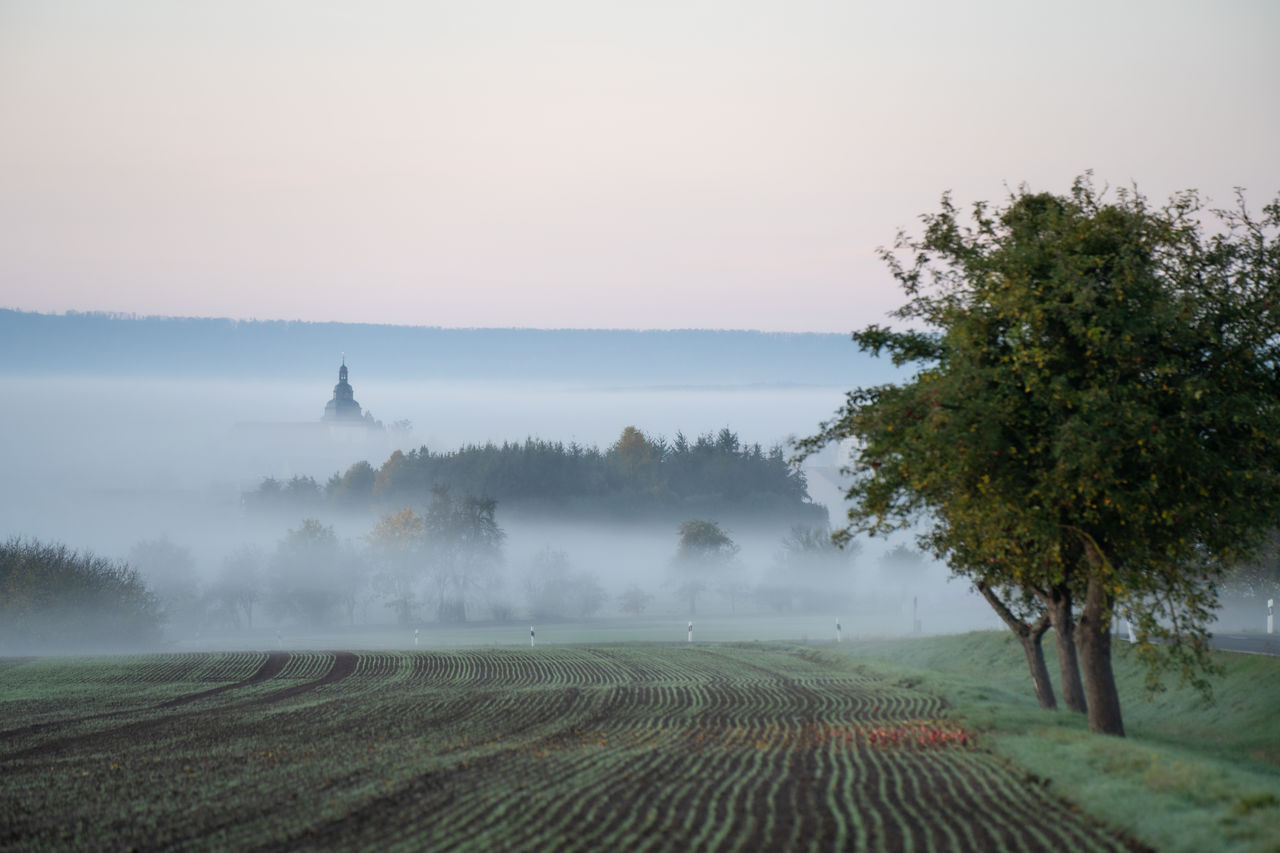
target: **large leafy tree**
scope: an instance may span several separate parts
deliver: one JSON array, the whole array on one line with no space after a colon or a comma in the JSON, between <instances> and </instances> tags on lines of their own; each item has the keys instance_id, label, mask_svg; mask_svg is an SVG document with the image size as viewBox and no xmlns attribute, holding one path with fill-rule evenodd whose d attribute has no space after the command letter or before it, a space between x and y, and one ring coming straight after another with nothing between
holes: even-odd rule
<instances>
[{"instance_id":1,"label":"large leafy tree","mask_svg":"<svg viewBox=\"0 0 1280 853\"><path fill-rule=\"evenodd\" d=\"M1182 193L1158 209L1137 192L1100 193L1085 176L1063 196L1017 190L1002 209L976 204L968 224L945 195L939 212L924 217L923 237L901 236L885 260L910 299L896 315L918 329L901 333L874 326L854 335L861 347L919 367L909 382L852 391L838 417L801 445L804 452L836 439L857 438L847 531L885 532L924 519L923 542L982 590L1007 592L1037 627L1035 608L1043 607L1066 645L1078 648L1091 729L1123 735L1123 724L1111 666L1109 626L1117 606L1135 616L1153 690L1168 668L1207 691L1207 628L1222 567L1256 549L1274 521L1280 487L1280 201L1253 219L1242 203L1209 219L1196 193Z\"/></svg>"},{"instance_id":2,"label":"large leafy tree","mask_svg":"<svg viewBox=\"0 0 1280 853\"><path fill-rule=\"evenodd\" d=\"M385 600L386 605L394 610L398 625L410 624L418 596L418 586L426 567L427 540L425 519L409 507L400 511L383 516L366 537L370 559L373 566L372 582L375 589Z\"/></svg>"},{"instance_id":3,"label":"large leafy tree","mask_svg":"<svg viewBox=\"0 0 1280 853\"><path fill-rule=\"evenodd\" d=\"M503 561L503 545L506 535L496 520L496 500L472 496L455 498L448 488L438 486L432 489L432 499L423 517L428 544L428 567L439 620L446 622L462 622L466 620L469 604L497 583L497 571Z\"/></svg>"},{"instance_id":4,"label":"large leafy tree","mask_svg":"<svg viewBox=\"0 0 1280 853\"><path fill-rule=\"evenodd\" d=\"M271 561L269 605L277 617L291 617L308 626L322 626L331 624L334 609L344 605L351 620L354 615L354 591L359 585L360 577L354 556L344 551L333 527L311 518L304 520L298 528L290 529L279 543Z\"/></svg>"},{"instance_id":5,"label":"large leafy tree","mask_svg":"<svg viewBox=\"0 0 1280 853\"><path fill-rule=\"evenodd\" d=\"M678 593L689 602L689 616L695 615L697 598L707 590L709 582L734 583L737 579L729 574L739 550L738 546L717 522L700 519L694 519L682 523L678 530L680 536L672 566Z\"/></svg>"}]
</instances>

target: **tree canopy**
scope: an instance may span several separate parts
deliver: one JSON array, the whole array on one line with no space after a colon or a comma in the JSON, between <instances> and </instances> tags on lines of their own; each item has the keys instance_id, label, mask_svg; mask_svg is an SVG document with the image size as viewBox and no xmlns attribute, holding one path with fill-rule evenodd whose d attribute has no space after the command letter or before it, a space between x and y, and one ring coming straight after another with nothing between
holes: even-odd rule
<instances>
[{"instance_id":1,"label":"tree canopy","mask_svg":"<svg viewBox=\"0 0 1280 853\"><path fill-rule=\"evenodd\" d=\"M695 615L697 598L707 589L709 581L718 580L725 584L732 603L741 590L741 582L730 573L740 548L717 522L701 519L692 519L681 524L678 530L680 536L672 565L677 592L689 602L689 616Z\"/></svg>"},{"instance_id":2,"label":"tree canopy","mask_svg":"<svg viewBox=\"0 0 1280 853\"><path fill-rule=\"evenodd\" d=\"M161 613L155 596L147 589L137 571L127 565L68 548L64 545L14 537L0 543L0 646L5 652L98 651L109 649L137 649L159 641Z\"/></svg>"},{"instance_id":3,"label":"tree canopy","mask_svg":"<svg viewBox=\"0 0 1280 853\"><path fill-rule=\"evenodd\" d=\"M1275 521L1280 485L1280 201L1254 219L1243 204L1210 216L1195 192L1182 193L1156 209L1137 191L1100 192L1085 175L1064 196L1016 190L1001 209L977 203L967 224L947 195L918 238L902 235L884 257L909 299L895 315L916 329L900 332L875 325L853 335L862 349L919 367L910 381L851 391L838 417L801 444L802 453L844 438L856 438L847 535L859 531L883 533L924 521L922 542L980 588L1011 590L1024 603L1058 606L1063 628L1071 628L1070 602L1080 603L1077 639L1093 730L1124 733L1111 670L1109 628L1117 606L1136 620L1153 690L1167 668L1206 690L1207 627L1223 567L1255 551Z\"/></svg>"},{"instance_id":4,"label":"tree canopy","mask_svg":"<svg viewBox=\"0 0 1280 853\"><path fill-rule=\"evenodd\" d=\"M440 621L462 622L466 620L476 598L494 583L496 571L504 560L503 547L506 535L496 520L496 500L467 495L457 499L446 487L438 486L433 489L431 502L424 515L432 594Z\"/></svg>"},{"instance_id":5,"label":"tree canopy","mask_svg":"<svg viewBox=\"0 0 1280 853\"><path fill-rule=\"evenodd\" d=\"M371 580L375 589L385 597L387 606L394 609L398 624L410 624L414 607L420 597L417 588L427 560L426 553L428 545L425 519L409 507L381 518L365 538L374 570Z\"/></svg>"},{"instance_id":6,"label":"tree canopy","mask_svg":"<svg viewBox=\"0 0 1280 853\"><path fill-rule=\"evenodd\" d=\"M784 524L825 522L826 509L809 501L805 474L788 461L781 446L768 448L744 442L729 428L690 439L680 433L670 442L628 425L608 449L532 439L523 442L469 446L441 453L423 447L407 453L397 450L376 470L366 462L356 462L344 474L334 474L322 488L312 477L296 476L284 482L268 476L244 496L246 508L309 511L323 502L339 508L389 510L410 505L424 507L430 502L434 488L443 486L456 493L488 496L502 503L505 511L590 517L674 520L687 517L690 510L756 517Z\"/></svg>"},{"instance_id":7,"label":"tree canopy","mask_svg":"<svg viewBox=\"0 0 1280 853\"><path fill-rule=\"evenodd\" d=\"M361 581L356 558L342 548L334 528L309 517L299 527L289 530L284 539L279 542L272 560L269 605L277 617L288 616L308 626L321 626L331 624L333 611L340 605L345 605L351 622L354 607L352 596Z\"/></svg>"}]
</instances>

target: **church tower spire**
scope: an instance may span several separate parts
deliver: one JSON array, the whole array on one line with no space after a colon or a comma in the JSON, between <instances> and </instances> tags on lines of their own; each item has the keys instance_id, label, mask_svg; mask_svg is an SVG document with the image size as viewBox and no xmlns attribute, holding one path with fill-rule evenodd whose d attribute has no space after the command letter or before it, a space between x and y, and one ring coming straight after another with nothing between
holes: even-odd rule
<instances>
[{"instance_id":1,"label":"church tower spire","mask_svg":"<svg viewBox=\"0 0 1280 853\"><path fill-rule=\"evenodd\" d=\"M348 380L348 369L345 363L345 353L343 351L338 376L338 382L334 387L332 399L326 404L323 420L328 421L362 421L361 407L355 399L353 389Z\"/></svg>"}]
</instances>

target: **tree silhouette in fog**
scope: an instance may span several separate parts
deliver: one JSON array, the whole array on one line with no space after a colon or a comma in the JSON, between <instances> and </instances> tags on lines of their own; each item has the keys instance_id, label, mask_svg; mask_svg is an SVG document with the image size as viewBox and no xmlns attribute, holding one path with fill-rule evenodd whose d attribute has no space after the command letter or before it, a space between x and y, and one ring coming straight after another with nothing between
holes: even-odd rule
<instances>
[{"instance_id":1,"label":"tree silhouette in fog","mask_svg":"<svg viewBox=\"0 0 1280 853\"><path fill-rule=\"evenodd\" d=\"M155 596L148 590L138 573L127 564L68 549L65 545L15 537L0 544L0 647L4 654L59 651L98 651L142 648L160 640L160 610Z\"/></svg>"},{"instance_id":2,"label":"tree silhouette in fog","mask_svg":"<svg viewBox=\"0 0 1280 853\"><path fill-rule=\"evenodd\" d=\"M673 578L680 596L688 601L690 617L695 615L697 599L712 583L731 584L738 580L729 574L734 567L739 548L721 527L714 521L695 519L682 523L678 529L679 537L676 553L671 564L674 573Z\"/></svg>"},{"instance_id":3,"label":"tree silhouette in fog","mask_svg":"<svg viewBox=\"0 0 1280 853\"><path fill-rule=\"evenodd\" d=\"M496 584L496 571L503 561L502 546L506 536L495 520L497 502L492 499L469 496L456 499L447 487L435 487L424 517L427 538L428 574L438 619L445 622L461 622L467 619L468 609Z\"/></svg>"},{"instance_id":4,"label":"tree silhouette in fog","mask_svg":"<svg viewBox=\"0 0 1280 853\"><path fill-rule=\"evenodd\" d=\"M354 620L355 594L361 583L359 566L354 554L342 548L333 526L308 518L297 529L291 529L279 543L272 559L268 602L269 608L277 618L289 618L309 627L330 626L340 605L345 606L349 620Z\"/></svg>"}]
</instances>

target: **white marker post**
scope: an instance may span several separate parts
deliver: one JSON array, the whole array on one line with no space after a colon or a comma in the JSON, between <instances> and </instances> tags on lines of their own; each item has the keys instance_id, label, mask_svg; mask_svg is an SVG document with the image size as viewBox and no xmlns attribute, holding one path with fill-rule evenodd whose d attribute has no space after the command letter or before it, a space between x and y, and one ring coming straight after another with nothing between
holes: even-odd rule
<instances>
[{"instance_id":1,"label":"white marker post","mask_svg":"<svg viewBox=\"0 0 1280 853\"><path fill-rule=\"evenodd\" d=\"M689 620L687 630L687 642L692 644L693 640L693 622Z\"/></svg>"},{"instance_id":2,"label":"white marker post","mask_svg":"<svg viewBox=\"0 0 1280 853\"><path fill-rule=\"evenodd\" d=\"M419 629L415 629L414 634L414 645L416 649L419 645Z\"/></svg>"},{"instance_id":3,"label":"white marker post","mask_svg":"<svg viewBox=\"0 0 1280 853\"><path fill-rule=\"evenodd\" d=\"M1274 634L1274 599L1268 599L1267 606L1267 634Z\"/></svg>"},{"instance_id":4,"label":"white marker post","mask_svg":"<svg viewBox=\"0 0 1280 853\"><path fill-rule=\"evenodd\" d=\"M1132 644L1137 644L1137 639L1132 621L1126 613L1126 623L1128 631L1129 643Z\"/></svg>"},{"instance_id":5,"label":"white marker post","mask_svg":"<svg viewBox=\"0 0 1280 853\"><path fill-rule=\"evenodd\" d=\"M530 628L530 644L531 648L536 646L535 635L535 631L533 625Z\"/></svg>"},{"instance_id":6,"label":"white marker post","mask_svg":"<svg viewBox=\"0 0 1280 853\"><path fill-rule=\"evenodd\" d=\"M836 642L840 644L842 637L842 627L839 618L836 623Z\"/></svg>"}]
</instances>

